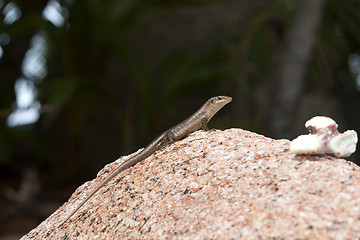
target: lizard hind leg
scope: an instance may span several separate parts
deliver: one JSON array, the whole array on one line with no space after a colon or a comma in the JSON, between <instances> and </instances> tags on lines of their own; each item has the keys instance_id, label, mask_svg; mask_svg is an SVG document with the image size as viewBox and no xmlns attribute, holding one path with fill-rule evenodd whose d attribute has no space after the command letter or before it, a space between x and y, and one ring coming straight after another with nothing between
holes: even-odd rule
<instances>
[{"instance_id":1,"label":"lizard hind leg","mask_svg":"<svg viewBox=\"0 0 360 240\"><path fill-rule=\"evenodd\" d=\"M167 131L164 136L164 139L163 137L160 147L161 151L162 150L167 146L174 142L175 141L175 137L173 133L171 131Z\"/></svg>"}]
</instances>

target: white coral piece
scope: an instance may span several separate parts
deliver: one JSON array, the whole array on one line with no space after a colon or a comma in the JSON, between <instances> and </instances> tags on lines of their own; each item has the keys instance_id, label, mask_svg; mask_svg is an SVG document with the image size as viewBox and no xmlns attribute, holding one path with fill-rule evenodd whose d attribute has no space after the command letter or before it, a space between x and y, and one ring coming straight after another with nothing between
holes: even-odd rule
<instances>
[{"instance_id":1,"label":"white coral piece","mask_svg":"<svg viewBox=\"0 0 360 240\"><path fill-rule=\"evenodd\" d=\"M352 130L348 130L342 134L340 134L336 136L328 143L327 147L328 151L338 157L347 157L354 153L356 149L356 146L358 139L356 131Z\"/></svg>"},{"instance_id":2,"label":"white coral piece","mask_svg":"<svg viewBox=\"0 0 360 240\"><path fill-rule=\"evenodd\" d=\"M321 140L317 135L310 134L308 135L302 135L293 140L291 144L290 150L292 153L299 154L316 154L325 153L326 149Z\"/></svg>"},{"instance_id":3,"label":"white coral piece","mask_svg":"<svg viewBox=\"0 0 360 240\"><path fill-rule=\"evenodd\" d=\"M356 146L358 139L357 134L354 130L350 130L343 133L339 133L337 129L338 126L334 120L330 118L322 116L317 116L307 121L305 125L309 130L310 134L306 135L302 135L293 140L291 144L290 151L296 154L324 154L326 153L333 154L338 157L347 157L351 155L356 150Z\"/></svg>"}]
</instances>

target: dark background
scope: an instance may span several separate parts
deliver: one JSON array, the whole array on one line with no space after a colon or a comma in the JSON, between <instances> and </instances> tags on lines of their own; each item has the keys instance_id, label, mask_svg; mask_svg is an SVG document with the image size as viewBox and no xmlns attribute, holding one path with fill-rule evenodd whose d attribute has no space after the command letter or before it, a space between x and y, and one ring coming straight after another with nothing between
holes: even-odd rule
<instances>
[{"instance_id":1,"label":"dark background","mask_svg":"<svg viewBox=\"0 0 360 240\"><path fill-rule=\"evenodd\" d=\"M360 1L312 0L293 1L285 0L222 1L192 0L185 1L137 0L124 0L10 1L0 0L0 100L0 236L20 236L35 227L59 207L80 184L93 178L104 165L147 145L158 134L188 117L210 97L218 95L232 96L234 100L217 114L210 123L211 128L243 128L269 137L294 139L297 135L306 133L305 121L316 115L326 115L338 122L340 132L350 129L360 131ZM19 106L14 88L19 78L32 87L35 94L34 104L21 108L37 107L40 114L38 120L30 124L9 126L9 117ZM31 52L43 65L30 64L30 72L24 68L26 58ZM11 10L21 14L14 20L8 19ZM347 159L359 163L359 156L355 154ZM63 19L61 23L52 20L51 16ZM53 11L44 14L44 9L50 6ZM40 37L43 41L36 45L34 38Z\"/></svg>"}]
</instances>

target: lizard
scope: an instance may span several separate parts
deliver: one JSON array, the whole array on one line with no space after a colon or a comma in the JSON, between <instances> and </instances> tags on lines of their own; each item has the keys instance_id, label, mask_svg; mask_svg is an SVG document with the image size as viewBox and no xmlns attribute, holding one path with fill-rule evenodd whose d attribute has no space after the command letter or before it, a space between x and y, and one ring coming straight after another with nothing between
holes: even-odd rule
<instances>
[{"instance_id":1,"label":"lizard","mask_svg":"<svg viewBox=\"0 0 360 240\"><path fill-rule=\"evenodd\" d=\"M90 198L108 182L123 171L131 167L152 155L156 151L170 144L183 138L190 133L202 129L206 131L210 131L207 125L210 120L223 106L232 101L232 98L227 96L217 96L209 99L192 115L182 122L162 133L156 138L147 146L141 151L120 165L92 190L80 204L60 223L58 227L60 227L76 213Z\"/></svg>"}]
</instances>

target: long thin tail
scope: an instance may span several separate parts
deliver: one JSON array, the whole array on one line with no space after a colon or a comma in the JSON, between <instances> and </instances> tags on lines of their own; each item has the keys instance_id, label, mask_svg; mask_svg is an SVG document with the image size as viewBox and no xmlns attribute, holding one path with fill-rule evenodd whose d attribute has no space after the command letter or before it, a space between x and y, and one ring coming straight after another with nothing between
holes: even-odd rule
<instances>
[{"instance_id":1,"label":"long thin tail","mask_svg":"<svg viewBox=\"0 0 360 240\"><path fill-rule=\"evenodd\" d=\"M83 201L57 226L60 227L76 213L91 197L109 181L117 175L128 168L133 166L134 165L138 162L137 159L141 158L143 159L147 157L146 155L151 155L145 149L119 166L104 179L101 183L97 185Z\"/></svg>"}]
</instances>

